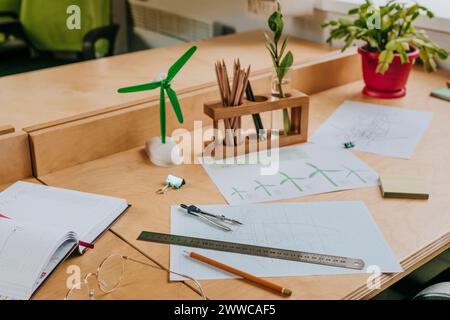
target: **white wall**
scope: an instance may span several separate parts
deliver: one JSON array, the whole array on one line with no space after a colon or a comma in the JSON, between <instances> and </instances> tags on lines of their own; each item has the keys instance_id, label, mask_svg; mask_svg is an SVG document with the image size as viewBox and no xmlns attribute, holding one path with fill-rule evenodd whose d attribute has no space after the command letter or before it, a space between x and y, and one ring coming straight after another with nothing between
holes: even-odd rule
<instances>
[{"instance_id":1,"label":"white wall","mask_svg":"<svg viewBox=\"0 0 450 320\"><path fill-rule=\"evenodd\" d=\"M211 21L215 21L232 26L239 32L260 28L267 28L267 16L263 15L258 15L248 12L247 4L247 0L145 0L153 6L175 13L201 20ZM320 27L323 22L330 19L343 16L344 14L352 4L344 3L350 1L362 1L360 0L280 0L283 1L296 1L309 2L314 1L317 9L309 14L298 17L285 16L285 29L287 34L319 42L324 42L327 36L328 32ZM450 24L450 20L439 18L431 22L424 19L424 27L432 39L450 51L450 29L446 27ZM164 39L164 37L155 43L155 35L141 30L139 34L140 41L146 42L154 46L170 43L170 39ZM438 21L443 26L442 30L435 28ZM444 66L450 70L450 62L448 59ZM439 11L438 16L446 15ZM450 11L448 4L445 9ZM447 2L450 0L440 0L439 1ZM144 40L147 36L148 41Z\"/></svg>"}]
</instances>

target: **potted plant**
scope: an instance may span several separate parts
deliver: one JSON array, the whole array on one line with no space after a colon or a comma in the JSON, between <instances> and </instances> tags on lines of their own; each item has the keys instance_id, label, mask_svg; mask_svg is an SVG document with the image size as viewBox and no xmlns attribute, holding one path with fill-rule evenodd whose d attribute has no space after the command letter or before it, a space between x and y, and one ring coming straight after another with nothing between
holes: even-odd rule
<instances>
[{"instance_id":1,"label":"potted plant","mask_svg":"<svg viewBox=\"0 0 450 320\"><path fill-rule=\"evenodd\" d=\"M365 83L364 94L379 98L395 98L405 96L405 87L409 74L415 59L419 57L427 71L434 71L436 67L435 58L445 60L448 56L448 52L430 40L424 32L416 30L413 21L422 13L431 18L435 15L425 7L418 4L409 5L392 0L387 2L385 6L375 7L370 0L366 0L361 6L352 9L347 13L352 16L357 15L356 19L352 21L346 18L330 21L322 25L323 28L330 27L332 32L326 42L330 43L334 40L344 40L343 52L357 40L363 41L364 45L360 46L358 50L362 57L363 78Z\"/></svg>"},{"instance_id":2,"label":"potted plant","mask_svg":"<svg viewBox=\"0 0 450 320\"><path fill-rule=\"evenodd\" d=\"M285 37L283 41L281 42L284 27L284 22L280 4L277 1L276 9L270 17L269 16L268 23L269 27L272 32L272 37L265 33L264 34L266 41L266 46L270 53L273 63L274 69L274 73L272 81L272 95L276 97L283 98L289 96L292 84L291 75L291 70L294 60L293 54L290 50L285 54L288 41L288 37ZM285 108L283 111L283 119L284 131L286 135L290 133L290 124L289 111Z\"/></svg>"}]
</instances>

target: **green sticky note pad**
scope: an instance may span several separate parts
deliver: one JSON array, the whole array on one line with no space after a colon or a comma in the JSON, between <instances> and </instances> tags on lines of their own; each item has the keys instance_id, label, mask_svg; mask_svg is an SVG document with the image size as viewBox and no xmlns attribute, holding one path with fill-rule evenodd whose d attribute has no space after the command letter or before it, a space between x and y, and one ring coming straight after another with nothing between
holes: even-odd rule
<instances>
[{"instance_id":1,"label":"green sticky note pad","mask_svg":"<svg viewBox=\"0 0 450 320\"><path fill-rule=\"evenodd\" d=\"M431 92L431 96L435 97L448 101L450 101L450 88L440 88Z\"/></svg>"},{"instance_id":2,"label":"green sticky note pad","mask_svg":"<svg viewBox=\"0 0 450 320\"><path fill-rule=\"evenodd\" d=\"M392 198L420 199L429 199L429 194L427 190L425 180L421 177L404 176L388 175L381 175L380 178L381 185L381 189L383 197Z\"/></svg>"}]
</instances>

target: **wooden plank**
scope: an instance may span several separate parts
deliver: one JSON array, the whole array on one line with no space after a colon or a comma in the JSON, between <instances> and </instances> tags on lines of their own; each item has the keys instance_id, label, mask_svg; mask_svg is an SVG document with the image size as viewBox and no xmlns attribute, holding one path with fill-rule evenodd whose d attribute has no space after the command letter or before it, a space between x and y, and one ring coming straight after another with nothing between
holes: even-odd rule
<instances>
[{"instance_id":1,"label":"wooden plank","mask_svg":"<svg viewBox=\"0 0 450 320\"><path fill-rule=\"evenodd\" d=\"M0 135L0 184L3 184L32 176L32 169L28 136L25 132L17 132L3 135Z\"/></svg>"},{"instance_id":2,"label":"wooden plank","mask_svg":"<svg viewBox=\"0 0 450 320\"><path fill-rule=\"evenodd\" d=\"M220 120L233 117L237 117L281 109L284 107L288 108L293 107L306 105L308 101L308 96L298 91L293 91L292 96L285 99L277 99L273 98L267 93L263 95L266 100L259 102L252 102L244 100L243 105L231 107L224 107L221 102L206 103L204 106L204 113L216 120Z\"/></svg>"},{"instance_id":3,"label":"wooden plank","mask_svg":"<svg viewBox=\"0 0 450 320\"><path fill-rule=\"evenodd\" d=\"M96 159L142 145L149 139L155 136L160 136L159 119L159 104L147 105L146 104L93 117L36 131L30 132L30 136L33 152L33 165L37 176ZM199 96L191 95L179 96L180 102L183 106L184 114L184 125L179 125L174 113L169 109L167 113L167 130L168 134L179 127L191 130L194 125L194 121L202 121L207 124L210 120L202 113L201 106L204 99L216 98L216 91L209 91Z\"/></svg>"},{"instance_id":4,"label":"wooden plank","mask_svg":"<svg viewBox=\"0 0 450 320\"><path fill-rule=\"evenodd\" d=\"M53 123L42 129L28 131L30 135L33 149L35 174L38 176L43 175L81 163L93 160L138 146L143 145L150 137L159 136L159 100L151 103L145 103L100 114L83 117L79 120L70 121L58 125ZM347 66L360 60L355 52L342 55L330 55L315 62L309 62L296 67L293 72L296 78L304 80L297 82L299 91L305 88L313 92L321 88L333 86L337 83L344 84L359 78L359 74L351 70L346 71ZM211 119L204 115L202 107L205 102L219 99L219 92L217 86L179 95L185 118L184 125L179 125L171 109L167 113L167 131L168 135L177 128L183 128L191 131L194 127L194 121L202 121L203 126L212 124ZM252 77L252 85L256 93L270 91L271 73ZM334 68L337 79L331 74L323 79L318 72L313 74L312 70L328 68ZM307 79L303 79L303 75L308 77L313 84L309 85ZM317 62L321 67L315 67Z\"/></svg>"},{"instance_id":5,"label":"wooden plank","mask_svg":"<svg viewBox=\"0 0 450 320\"><path fill-rule=\"evenodd\" d=\"M9 133L13 133L15 132L15 128L11 125L0 125L0 135L8 134Z\"/></svg>"},{"instance_id":6,"label":"wooden plank","mask_svg":"<svg viewBox=\"0 0 450 320\"><path fill-rule=\"evenodd\" d=\"M377 187L336 192L286 200L287 202L354 200L364 201L395 255L406 270L402 273L381 275L381 289L385 288L419 267L440 252L449 247L450 235L450 221L448 217L450 181L446 178L450 175L450 152L441 146L447 145L447 137L450 133L450 110L445 102L428 96L431 89L440 86L450 74L442 72L431 75L415 68L408 83L408 93L406 97L394 100L380 100L368 98L361 94L363 83L359 81L325 91L311 96L309 131L313 132L329 117L343 101L349 99L366 102L386 104L403 108L429 111L434 113L433 121L418 146L412 159L407 161L360 152L356 155L380 173L391 172L424 176L429 181L431 198L427 201L418 201L406 199L383 199ZM138 148L40 177L47 183L85 191L102 193L126 198L134 206L112 229L131 244L165 265L169 266L169 247L164 245L140 242L136 240L141 230L170 233L170 206L179 203L210 204L227 203L200 165L186 165L170 168L162 168L151 165L146 158L144 149ZM297 277L277 277L272 280L293 290L292 299L363 299L373 297L379 290L368 288L366 284L370 275L360 274L356 275L340 275ZM202 281L206 294L212 299L275 299L279 296L236 279ZM155 190L160 188L169 173L185 178L187 183L181 190L168 192L165 196L156 195Z\"/></svg>"},{"instance_id":7,"label":"wooden plank","mask_svg":"<svg viewBox=\"0 0 450 320\"><path fill-rule=\"evenodd\" d=\"M25 181L27 182L40 184L42 183L33 177L29 177L21 179L21 181ZM4 190L10 186L11 186L12 183L2 183L4 184L0 184L0 192Z\"/></svg>"}]
</instances>

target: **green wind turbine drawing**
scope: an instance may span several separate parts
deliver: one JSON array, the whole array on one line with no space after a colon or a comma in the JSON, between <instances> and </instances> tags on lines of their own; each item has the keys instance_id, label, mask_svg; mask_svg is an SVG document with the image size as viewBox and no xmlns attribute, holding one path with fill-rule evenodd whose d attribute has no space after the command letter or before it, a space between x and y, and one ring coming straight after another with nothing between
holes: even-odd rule
<instances>
[{"instance_id":1,"label":"green wind turbine drawing","mask_svg":"<svg viewBox=\"0 0 450 320\"><path fill-rule=\"evenodd\" d=\"M232 186L233 193L232 191L231 196L235 196L236 195L240 197L242 199L240 200L245 200L244 195L245 194L248 192L244 190L238 190L237 188L233 187Z\"/></svg>"},{"instance_id":2,"label":"green wind turbine drawing","mask_svg":"<svg viewBox=\"0 0 450 320\"><path fill-rule=\"evenodd\" d=\"M165 94L166 92L179 122L179 123L183 123L183 116L178 98L176 92L171 87L171 82L178 73L193 55L198 47L194 46L183 54L183 56L172 65L162 80L150 83L117 89L119 93L129 93L152 90L160 88L160 123L162 144L165 144L166 132L166 99Z\"/></svg>"},{"instance_id":3,"label":"green wind turbine drawing","mask_svg":"<svg viewBox=\"0 0 450 320\"><path fill-rule=\"evenodd\" d=\"M347 171L348 173L346 177L348 178L349 177L353 175L360 179L362 183L367 183L367 182L360 174L359 176L358 172L366 171L364 170L354 170L347 167L343 167L348 170Z\"/></svg>"},{"instance_id":4,"label":"green wind turbine drawing","mask_svg":"<svg viewBox=\"0 0 450 320\"><path fill-rule=\"evenodd\" d=\"M268 187L275 187L275 185L269 184L264 184L261 182L257 180L254 180L255 184L257 185L254 189L256 192L259 189L261 189L266 192L266 193L268 196L272 196L271 192L268 189Z\"/></svg>"},{"instance_id":5,"label":"green wind turbine drawing","mask_svg":"<svg viewBox=\"0 0 450 320\"><path fill-rule=\"evenodd\" d=\"M283 179L280 183L281 186L287 182L289 182L295 186L298 190L302 192L304 190L297 184L296 180L303 180L307 178L301 177L292 177L286 173L282 172L279 172L279 174L283 176L286 179Z\"/></svg>"},{"instance_id":6,"label":"green wind turbine drawing","mask_svg":"<svg viewBox=\"0 0 450 320\"><path fill-rule=\"evenodd\" d=\"M315 171L310 174L309 177L309 178L313 178L315 175L319 174L329 181L333 186L338 187L338 185L331 179L327 173L333 173L342 171L340 170L330 170L322 169L310 163L304 163L307 165L315 169Z\"/></svg>"}]
</instances>

